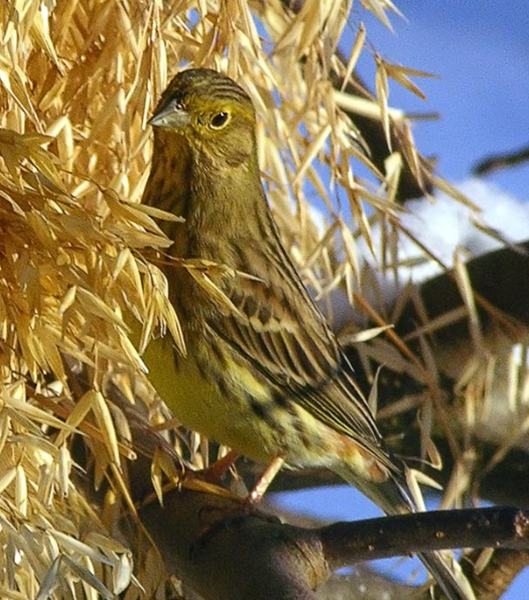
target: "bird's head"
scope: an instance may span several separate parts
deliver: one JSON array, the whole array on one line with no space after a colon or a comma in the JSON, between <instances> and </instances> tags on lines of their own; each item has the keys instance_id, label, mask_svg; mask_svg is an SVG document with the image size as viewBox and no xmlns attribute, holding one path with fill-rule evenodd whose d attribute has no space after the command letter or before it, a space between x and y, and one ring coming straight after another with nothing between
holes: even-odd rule
<instances>
[{"instance_id":1,"label":"bird's head","mask_svg":"<svg viewBox=\"0 0 529 600\"><path fill-rule=\"evenodd\" d=\"M181 149L196 155L199 160L211 162L218 168L238 166L255 154L255 111L250 97L238 84L228 77L210 69L190 69L176 75L164 93L149 122L155 129L156 137L163 139L163 143L179 146Z\"/></svg>"}]
</instances>

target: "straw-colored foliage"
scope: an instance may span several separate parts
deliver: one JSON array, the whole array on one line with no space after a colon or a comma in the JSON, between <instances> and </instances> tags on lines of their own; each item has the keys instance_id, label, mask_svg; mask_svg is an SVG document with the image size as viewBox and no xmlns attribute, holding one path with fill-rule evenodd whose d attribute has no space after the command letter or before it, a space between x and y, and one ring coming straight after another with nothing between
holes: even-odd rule
<instances>
[{"instance_id":1,"label":"straw-colored foliage","mask_svg":"<svg viewBox=\"0 0 529 600\"><path fill-rule=\"evenodd\" d=\"M127 427L118 409L107 401L108 381L118 370L145 377L140 350L160 328L167 328L182 349L177 318L167 300L165 279L150 255L170 245L152 218L161 215L138 204L148 173L151 145L146 120L170 77L184 65L218 67L239 81L251 94L259 115L260 163L277 219L307 280L322 294L340 285L351 302L361 268L356 245L360 237L372 246L370 231L374 221L385 223L384 247L387 264L391 264L398 230L398 211L391 198L401 162L396 154L385 178L371 163L351 119L341 109L369 111L389 126L404 115L387 106L389 77L417 92L407 77L421 74L397 68L378 59L377 100L362 102L332 88L328 72L351 73L367 38L360 21L366 8L386 22L393 4L384 0L355 3L351 13L352 1L305 0L297 15L277 0L247 2L243 0L11 0L0 4L0 592L1 598L106 598L129 586L126 598L135 598L143 585L149 597L165 597L163 574L154 550L134 559L119 534L118 523L123 510L134 511L128 499L125 462L134 455L127 445ZM77 433L84 439L96 484L104 489L103 510L95 511L74 451ZM88 384L73 390L63 358L87 366ZM356 39L346 65L335 55L339 39L350 26ZM307 207L316 195L327 205L328 224L316 226ZM138 349L129 340L129 314L144 325ZM373 175L368 185L354 177L355 164L363 163ZM153 421L163 420L159 401L146 397ZM338 199L350 207L353 219L342 219ZM415 150L410 137L404 149L413 164Z\"/></svg>"}]
</instances>

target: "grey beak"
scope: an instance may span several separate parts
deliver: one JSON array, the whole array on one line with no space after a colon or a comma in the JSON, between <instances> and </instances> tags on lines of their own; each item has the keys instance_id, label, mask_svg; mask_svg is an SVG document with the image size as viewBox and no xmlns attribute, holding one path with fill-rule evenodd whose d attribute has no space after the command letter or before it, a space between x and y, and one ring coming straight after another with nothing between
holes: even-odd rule
<instances>
[{"instance_id":1,"label":"grey beak","mask_svg":"<svg viewBox=\"0 0 529 600\"><path fill-rule=\"evenodd\" d=\"M176 129L182 128L189 124L189 114L185 109L178 105L173 101L171 101L156 112L148 122L148 124L154 127L162 127Z\"/></svg>"}]
</instances>

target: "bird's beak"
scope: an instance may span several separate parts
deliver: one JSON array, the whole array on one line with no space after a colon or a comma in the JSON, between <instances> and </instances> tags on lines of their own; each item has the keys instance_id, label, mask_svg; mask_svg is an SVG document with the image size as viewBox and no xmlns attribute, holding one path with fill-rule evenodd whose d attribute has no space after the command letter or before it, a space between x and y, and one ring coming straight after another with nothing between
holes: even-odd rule
<instances>
[{"instance_id":1,"label":"bird's beak","mask_svg":"<svg viewBox=\"0 0 529 600\"><path fill-rule=\"evenodd\" d=\"M152 118L148 122L148 124L154 127L162 127L174 129L182 128L188 125L190 121L188 112L182 107L177 105L173 102L169 102L155 113Z\"/></svg>"}]
</instances>

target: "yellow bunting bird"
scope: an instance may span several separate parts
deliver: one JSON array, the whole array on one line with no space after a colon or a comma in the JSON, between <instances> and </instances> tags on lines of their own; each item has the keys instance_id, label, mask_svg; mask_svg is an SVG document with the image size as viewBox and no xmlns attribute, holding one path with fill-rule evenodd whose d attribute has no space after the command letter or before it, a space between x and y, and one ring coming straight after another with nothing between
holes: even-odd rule
<instances>
[{"instance_id":1,"label":"yellow bunting bird","mask_svg":"<svg viewBox=\"0 0 529 600\"><path fill-rule=\"evenodd\" d=\"M255 135L256 115L249 95L230 78L210 69L190 69L177 74L165 91L149 123L155 128L152 167L143 202L182 217L182 222L165 222L166 232L173 241L171 255L197 265L195 270L176 262L166 267L171 299L181 322L188 354L180 356L167 340L150 364L153 384L183 424L253 459L264 462L281 459L295 466L327 467L358 488L390 515L415 510L406 490L404 467L386 448L369 407L354 382L352 368L324 317L313 303L279 236L260 179ZM431 551L420 556L450 600L468 600L474 597L464 577L455 574L442 555ZM176 377L167 372L168 361Z\"/></svg>"}]
</instances>

